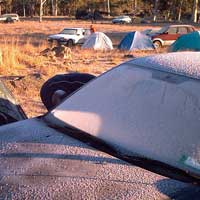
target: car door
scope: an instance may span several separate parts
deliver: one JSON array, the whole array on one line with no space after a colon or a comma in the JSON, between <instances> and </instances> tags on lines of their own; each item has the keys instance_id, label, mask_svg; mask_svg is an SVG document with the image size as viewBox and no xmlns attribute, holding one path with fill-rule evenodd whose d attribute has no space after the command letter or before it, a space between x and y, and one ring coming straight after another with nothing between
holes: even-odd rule
<instances>
[{"instance_id":1,"label":"car door","mask_svg":"<svg viewBox=\"0 0 200 200\"><path fill-rule=\"evenodd\" d=\"M177 32L178 32L177 27L169 27L169 29L161 36L164 38L162 38L164 42L164 45L171 45L179 36Z\"/></svg>"}]
</instances>

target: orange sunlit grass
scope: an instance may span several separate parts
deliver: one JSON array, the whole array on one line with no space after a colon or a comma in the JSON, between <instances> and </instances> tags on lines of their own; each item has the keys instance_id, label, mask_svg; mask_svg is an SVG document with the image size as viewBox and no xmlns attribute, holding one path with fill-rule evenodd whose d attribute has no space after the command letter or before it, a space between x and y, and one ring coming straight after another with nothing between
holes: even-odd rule
<instances>
[{"instance_id":1,"label":"orange sunlit grass","mask_svg":"<svg viewBox=\"0 0 200 200\"><path fill-rule=\"evenodd\" d=\"M1 31L0 36L0 73L2 76L9 75L15 75L26 76L19 81L15 81L14 87L8 80L6 83L29 117L36 116L45 112L46 112L41 102L39 95L40 89L43 83L49 78L59 73L80 72L93 74L97 76L115 66L121 63L136 57L144 56L157 53L157 51L140 51L134 52L120 51L115 48L113 51L105 51L83 50L78 46L71 49L71 59L53 58L55 57L42 56L40 52L49 47L46 36L60 32L63 28L70 27L78 27L89 28L91 21L76 21L72 20L44 21L40 23L37 21L23 21L23 18L20 22L12 24L6 24L0 23L0 27ZM112 40L115 47L117 46L123 34L131 31L149 29L157 29L161 26L141 25L114 25L106 23L102 24L98 23L94 25L97 30L111 35L117 33L119 35ZM164 52L167 50L163 49L160 51Z\"/></svg>"}]
</instances>

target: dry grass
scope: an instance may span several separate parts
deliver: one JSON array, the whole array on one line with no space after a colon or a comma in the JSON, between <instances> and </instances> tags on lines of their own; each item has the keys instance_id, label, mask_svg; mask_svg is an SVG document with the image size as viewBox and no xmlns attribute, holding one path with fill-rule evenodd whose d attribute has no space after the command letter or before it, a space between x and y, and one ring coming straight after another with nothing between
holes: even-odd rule
<instances>
[{"instance_id":1,"label":"dry grass","mask_svg":"<svg viewBox=\"0 0 200 200\"><path fill-rule=\"evenodd\" d=\"M78 21L80 22L66 21L62 21L45 21L41 23L32 21L27 21L11 24L0 24L1 33L0 36L0 47L2 54L2 62L0 68L1 75L23 75L26 77L17 82L16 80L14 85L7 81L6 83L29 117L37 116L46 112L40 100L39 91L44 81L56 74L60 73L77 72L84 72L98 75L119 64L120 63L130 59L130 54L135 57L138 57L158 53L154 51L145 52L143 51L137 52L122 52L116 49L112 51L105 52L101 51L85 50L80 49L80 47L76 47L72 49L72 62L67 62L61 59L53 59L39 55L41 51L48 47L46 40L47 35L57 33L65 27L89 27L90 22ZM123 32L127 32L135 30L143 30L149 28L156 28L151 26L138 26L122 25L100 24L95 24L97 30L107 33ZM115 38L115 45L121 38Z\"/></svg>"}]
</instances>

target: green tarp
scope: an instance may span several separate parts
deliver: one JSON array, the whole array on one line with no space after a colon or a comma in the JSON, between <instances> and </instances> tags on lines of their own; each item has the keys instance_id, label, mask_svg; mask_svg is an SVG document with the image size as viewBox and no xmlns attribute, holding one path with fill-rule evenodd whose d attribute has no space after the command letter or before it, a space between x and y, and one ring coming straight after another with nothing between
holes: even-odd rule
<instances>
[{"instance_id":1,"label":"green tarp","mask_svg":"<svg viewBox=\"0 0 200 200\"><path fill-rule=\"evenodd\" d=\"M187 51L185 50L192 51L200 51L200 33L199 31L195 31L185 35L183 35L180 37L170 46L169 50L170 52L183 51Z\"/></svg>"}]
</instances>

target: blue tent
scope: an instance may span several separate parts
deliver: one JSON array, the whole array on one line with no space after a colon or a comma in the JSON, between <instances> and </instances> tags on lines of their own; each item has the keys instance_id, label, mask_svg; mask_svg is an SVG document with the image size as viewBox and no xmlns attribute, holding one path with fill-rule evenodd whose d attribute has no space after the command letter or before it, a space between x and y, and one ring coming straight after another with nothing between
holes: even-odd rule
<instances>
[{"instance_id":1,"label":"blue tent","mask_svg":"<svg viewBox=\"0 0 200 200\"><path fill-rule=\"evenodd\" d=\"M169 51L173 52L180 51L189 50L196 51L200 51L200 32L198 31L194 31L196 32L192 32L181 36L170 46Z\"/></svg>"},{"instance_id":2,"label":"blue tent","mask_svg":"<svg viewBox=\"0 0 200 200\"><path fill-rule=\"evenodd\" d=\"M134 31L136 32L131 32L126 35L122 40L119 45L118 48L122 50L131 50L129 51L136 50L150 50L155 49L155 48L150 37L146 35L145 34L138 31Z\"/></svg>"}]
</instances>

